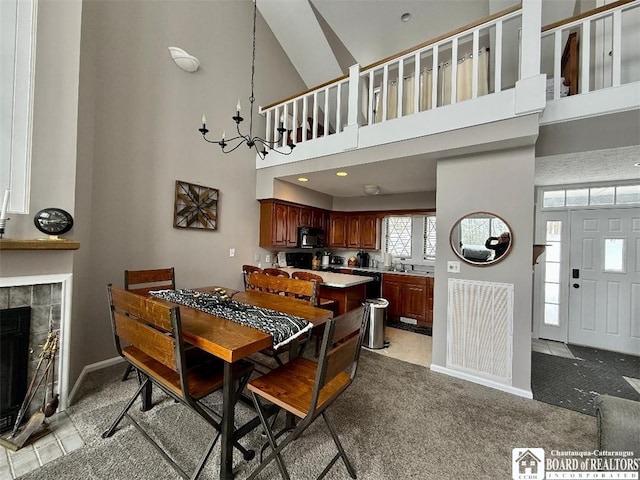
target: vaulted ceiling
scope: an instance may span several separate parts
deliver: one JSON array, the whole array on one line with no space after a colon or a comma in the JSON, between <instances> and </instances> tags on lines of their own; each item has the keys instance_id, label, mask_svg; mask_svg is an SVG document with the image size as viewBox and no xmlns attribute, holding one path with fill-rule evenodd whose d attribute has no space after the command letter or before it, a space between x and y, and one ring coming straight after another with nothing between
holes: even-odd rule
<instances>
[{"instance_id":1,"label":"vaulted ceiling","mask_svg":"<svg viewBox=\"0 0 640 480\"><path fill-rule=\"evenodd\" d=\"M519 3L515 0L258 0L258 9L309 89L347 73L350 66L356 63L364 67L372 63ZM536 184L616 180L637 177L639 168L629 168L638 154L639 146L629 146L627 141L622 144L620 149L607 145L589 150L582 149L579 155L569 151L551 153L543 149L537 153ZM351 178L336 185L334 172L309 172L313 189L335 196L362 196L362 184L384 184L381 193L400 193L435 190L436 160L426 156L379 163L375 167L354 167ZM546 25L578 13L578 4L583 3L583 8L595 8L595 1L581 2L574 0L542 0L542 24ZM601 168L603 159L612 163L608 168ZM410 21L402 21L403 14L410 14ZM297 183L295 176L283 180Z\"/></svg>"}]
</instances>

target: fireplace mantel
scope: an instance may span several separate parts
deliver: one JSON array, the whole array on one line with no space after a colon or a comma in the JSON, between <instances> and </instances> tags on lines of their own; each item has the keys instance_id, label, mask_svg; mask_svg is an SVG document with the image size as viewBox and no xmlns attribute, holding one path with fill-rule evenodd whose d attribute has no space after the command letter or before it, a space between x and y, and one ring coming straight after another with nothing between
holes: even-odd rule
<instances>
[{"instance_id":1,"label":"fireplace mantel","mask_svg":"<svg viewBox=\"0 0 640 480\"><path fill-rule=\"evenodd\" d=\"M64 239L0 239L0 251L9 250L75 250L79 249L80 245L79 241Z\"/></svg>"}]
</instances>

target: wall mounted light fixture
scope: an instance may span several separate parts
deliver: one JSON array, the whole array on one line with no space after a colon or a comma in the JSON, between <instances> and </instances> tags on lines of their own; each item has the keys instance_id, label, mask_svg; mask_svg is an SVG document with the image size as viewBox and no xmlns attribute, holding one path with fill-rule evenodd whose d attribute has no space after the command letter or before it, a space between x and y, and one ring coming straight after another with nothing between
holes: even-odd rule
<instances>
[{"instance_id":1,"label":"wall mounted light fixture","mask_svg":"<svg viewBox=\"0 0 640 480\"><path fill-rule=\"evenodd\" d=\"M199 68L200 64L199 60L195 57L189 54L183 50L177 47L168 47L171 57L178 66L185 71L191 73L195 72Z\"/></svg>"}]
</instances>

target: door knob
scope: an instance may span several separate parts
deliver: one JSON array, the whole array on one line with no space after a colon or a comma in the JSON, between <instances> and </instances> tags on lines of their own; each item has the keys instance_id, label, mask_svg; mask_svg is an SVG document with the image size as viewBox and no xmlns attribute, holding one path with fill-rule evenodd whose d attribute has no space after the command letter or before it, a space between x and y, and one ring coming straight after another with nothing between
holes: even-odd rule
<instances>
[{"instance_id":1,"label":"door knob","mask_svg":"<svg viewBox=\"0 0 640 480\"><path fill-rule=\"evenodd\" d=\"M573 288L577 288L576 289L580 288L580 285L578 283L574 283L573 286Z\"/></svg>"}]
</instances>

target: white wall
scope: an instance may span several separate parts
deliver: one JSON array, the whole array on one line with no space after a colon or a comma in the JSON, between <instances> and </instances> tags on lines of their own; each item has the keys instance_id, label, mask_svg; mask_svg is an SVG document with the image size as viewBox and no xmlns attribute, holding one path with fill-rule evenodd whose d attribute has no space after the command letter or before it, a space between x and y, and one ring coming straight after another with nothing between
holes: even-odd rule
<instances>
[{"instance_id":1,"label":"white wall","mask_svg":"<svg viewBox=\"0 0 640 480\"><path fill-rule=\"evenodd\" d=\"M514 284L514 310L512 386L524 392L530 392L531 348L532 262L534 195L534 147L530 146L516 149L496 151L482 154L475 154L438 161L437 218L437 239L438 251L435 268L433 345L432 362L437 367L446 368L447 324L447 290L448 278L455 278ZM473 266L462 262L459 275L447 272L447 261L459 260L449 245L450 230L458 219L474 211L487 211L499 215L510 225L513 237L513 247L508 257L496 265L484 267Z\"/></svg>"}]
</instances>

